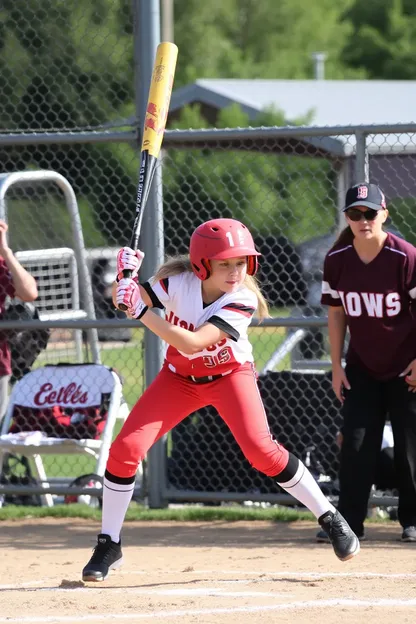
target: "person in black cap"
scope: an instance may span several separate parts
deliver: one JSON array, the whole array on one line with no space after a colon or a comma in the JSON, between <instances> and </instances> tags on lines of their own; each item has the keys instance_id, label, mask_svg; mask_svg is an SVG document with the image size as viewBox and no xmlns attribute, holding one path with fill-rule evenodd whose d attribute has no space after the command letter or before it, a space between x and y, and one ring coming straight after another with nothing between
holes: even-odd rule
<instances>
[{"instance_id":1,"label":"person in black cap","mask_svg":"<svg viewBox=\"0 0 416 624\"><path fill-rule=\"evenodd\" d=\"M388 217L385 196L377 184L359 183L347 190L344 212L348 224L325 257L321 303L328 306L328 325L332 367L332 384L334 392L342 404L343 426L343 442L340 454L339 484L340 488L338 508L356 534L362 538L371 487L374 482L377 461L387 414L391 422L395 448L394 459L399 491L398 519L402 527L402 541L416 543L416 253L414 246L382 228ZM341 363L347 326L350 336L345 371Z\"/></svg>"}]
</instances>

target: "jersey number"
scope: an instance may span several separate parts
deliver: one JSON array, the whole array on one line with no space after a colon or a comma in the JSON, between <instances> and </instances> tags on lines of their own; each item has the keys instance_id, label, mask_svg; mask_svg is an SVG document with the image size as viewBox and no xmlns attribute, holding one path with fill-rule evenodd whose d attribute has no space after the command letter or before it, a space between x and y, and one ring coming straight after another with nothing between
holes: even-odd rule
<instances>
[{"instance_id":1,"label":"jersey number","mask_svg":"<svg viewBox=\"0 0 416 624\"><path fill-rule=\"evenodd\" d=\"M227 362L231 360L231 351L229 347L225 347L227 348L222 349L218 354L210 356L203 356L203 360L206 367L211 368Z\"/></svg>"}]
</instances>

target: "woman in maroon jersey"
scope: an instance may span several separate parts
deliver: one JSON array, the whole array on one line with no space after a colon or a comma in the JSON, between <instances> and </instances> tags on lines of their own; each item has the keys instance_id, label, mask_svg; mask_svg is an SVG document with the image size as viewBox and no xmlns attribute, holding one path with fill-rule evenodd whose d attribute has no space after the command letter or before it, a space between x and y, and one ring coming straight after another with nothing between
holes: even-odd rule
<instances>
[{"instance_id":1,"label":"woman in maroon jersey","mask_svg":"<svg viewBox=\"0 0 416 624\"><path fill-rule=\"evenodd\" d=\"M328 326L332 365L332 381L334 392L342 404L343 423L343 443L340 455L340 492L338 508L359 537L363 537L370 491L375 477L376 464L387 414L393 429L395 451L394 457L399 493L398 519L403 528L401 540L416 543L416 334L415 311L416 287L416 247L383 229L388 214L384 194L376 184L360 183L347 190L344 212L348 225L325 257L321 302L328 306ZM341 361L347 326L350 338L344 371Z\"/></svg>"}]
</instances>

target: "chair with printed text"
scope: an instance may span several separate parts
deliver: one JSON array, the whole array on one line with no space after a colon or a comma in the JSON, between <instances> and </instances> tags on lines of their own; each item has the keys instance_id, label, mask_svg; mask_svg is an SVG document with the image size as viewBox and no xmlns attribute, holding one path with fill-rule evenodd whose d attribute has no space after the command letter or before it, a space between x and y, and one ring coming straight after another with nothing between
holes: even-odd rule
<instances>
[{"instance_id":1,"label":"chair with printed text","mask_svg":"<svg viewBox=\"0 0 416 624\"><path fill-rule=\"evenodd\" d=\"M95 475L103 476L116 420L119 416L123 400L122 395L122 384L118 375L110 368L100 364L58 364L44 366L26 374L15 384L10 397L8 408L1 427L0 436L0 479L3 462L3 457L9 452L29 458L34 468L34 474L44 488L48 488L50 483L46 474L42 455L86 455L95 458ZM43 497L47 506L53 506L53 496L47 492Z\"/></svg>"}]
</instances>

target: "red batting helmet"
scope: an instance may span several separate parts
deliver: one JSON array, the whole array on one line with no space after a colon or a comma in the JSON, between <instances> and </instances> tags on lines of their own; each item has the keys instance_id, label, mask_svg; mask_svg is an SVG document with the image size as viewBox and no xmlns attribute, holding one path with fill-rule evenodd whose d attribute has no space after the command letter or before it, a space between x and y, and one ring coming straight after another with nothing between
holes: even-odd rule
<instances>
[{"instance_id":1,"label":"red batting helmet","mask_svg":"<svg viewBox=\"0 0 416 624\"><path fill-rule=\"evenodd\" d=\"M257 256L262 255L255 248L252 236L247 227L239 221L232 219L221 218L208 221L198 226L191 236L190 245L190 259L194 273L202 280L207 280L211 273L210 260L220 260L242 256L247 256L247 272L250 276L257 272Z\"/></svg>"}]
</instances>

